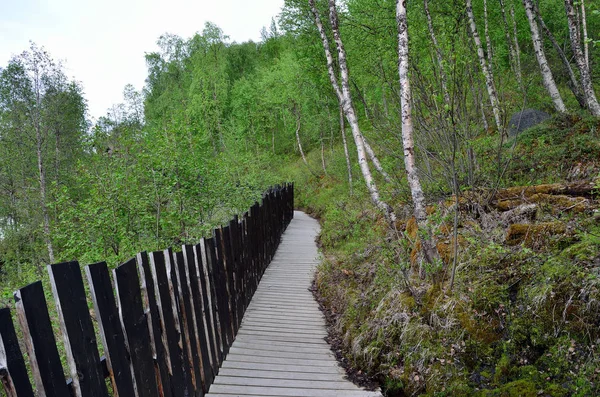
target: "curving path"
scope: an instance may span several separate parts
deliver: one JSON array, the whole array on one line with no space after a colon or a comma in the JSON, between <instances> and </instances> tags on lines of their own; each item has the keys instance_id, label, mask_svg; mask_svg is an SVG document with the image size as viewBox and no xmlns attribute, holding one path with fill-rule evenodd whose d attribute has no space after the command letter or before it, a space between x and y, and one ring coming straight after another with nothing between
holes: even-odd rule
<instances>
[{"instance_id":1,"label":"curving path","mask_svg":"<svg viewBox=\"0 0 600 397\"><path fill-rule=\"evenodd\" d=\"M237 336L207 396L214 397L250 396L325 397L381 397L380 393L363 390L344 378L345 372L338 364L324 339L327 335L324 318L310 290L315 268L319 262L315 238L319 231L319 223L302 212L294 211L294 218L284 234L276 255L266 271L254 296L245 314Z\"/></svg>"}]
</instances>

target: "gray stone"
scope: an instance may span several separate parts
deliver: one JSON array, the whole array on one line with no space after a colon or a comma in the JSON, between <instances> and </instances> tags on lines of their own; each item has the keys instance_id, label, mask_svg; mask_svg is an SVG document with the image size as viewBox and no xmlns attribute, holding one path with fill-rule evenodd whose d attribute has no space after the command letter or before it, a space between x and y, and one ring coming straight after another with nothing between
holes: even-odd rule
<instances>
[{"instance_id":1,"label":"gray stone","mask_svg":"<svg viewBox=\"0 0 600 397\"><path fill-rule=\"evenodd\" d=\"M515 136L523 131L540 123L550 118L551 116L545 112L533 109L526 109L522 111L517 113L516 113L511 117L508 128L509 130L509 136Z\"/></svg>"}]
</instances>

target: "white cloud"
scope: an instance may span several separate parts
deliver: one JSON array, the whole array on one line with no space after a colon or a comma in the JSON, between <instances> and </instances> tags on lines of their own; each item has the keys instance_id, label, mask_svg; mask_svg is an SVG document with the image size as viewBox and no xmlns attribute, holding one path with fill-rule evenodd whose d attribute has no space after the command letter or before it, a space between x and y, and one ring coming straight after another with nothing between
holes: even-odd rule
<instances>
[{"instance_id":1,"label":"white cloud","mask_svg":"<svg viewBox=\"0 0 600 397\"><path fill-rule=\"evenodd\" d=\"M17 54L28 48L30 40L43 47L57 60L64 60L67 74L82 83L89 105L90 115L96 118L105 114L108 108L122 100L122 89L127 84L132 84L138 89L142 87L146 76L144 54L156 50L156 41L161 34L168 32L187 38L202 30L205 22L210 21L216 23L232 41L260 40L260 31L263 26L269 26L272 17L276 16L283 5L283 0L222 0L218 1L198 0L106 0L102 1L62 0L0 0L0 66L5 66L12 55Z\"/></svg>"}]
</instances>

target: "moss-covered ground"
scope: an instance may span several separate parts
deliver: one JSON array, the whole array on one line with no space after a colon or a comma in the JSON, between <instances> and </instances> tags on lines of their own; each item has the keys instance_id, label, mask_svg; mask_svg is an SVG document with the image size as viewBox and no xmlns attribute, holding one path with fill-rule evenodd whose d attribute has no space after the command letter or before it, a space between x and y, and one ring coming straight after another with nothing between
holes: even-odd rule
<instances>
[{"instance_id":1,"label":"moss-covered ground","mask_svg":"<svg viewBox=\"0 0 600 397\"><path fill-rule=\"evenodd\" d=\"M437 396L471 395L480 396L600 396L600 219L594 190L586 198L585 208L578 210L546 200L535 204L534 210L525 217L511 219L490 204L488 192L496 188L585 180L592 181L598 177L600 161L600 126L597 119L565 116L529 130L503 146L507 166L502 178L495 179L497 164L481 161L482 188L464 192L465 205L459 205L456 279L452 291L448 282L454 255L454 207L450 193L432 203L430 218L443 261L444 282L435 284L417 277L415 252L418 236L411 228L411 214L406 187L395 187L395 194L386 193L402 218L397 224L397 232L391 231L382 217L369 203L362 180L354 180L354 195L350 194L345 176L345 161L340 150L330 162L327 176L314 176L300 163L287 167L282 174L297 181L297 205L317 217L323 226L320 241L325 258L316 275L317 291L336 318L332 329L342 338L346 357L357 367L379 380L388 396L418 395ZM473 144L478 158L493 158L498 149L495 137L481 136ZM541 228L543 232L523 235L521 240L506 241L510 227ZM320 152L309 155L311 167L319 168Z\"/></svg>"}]
</instances>

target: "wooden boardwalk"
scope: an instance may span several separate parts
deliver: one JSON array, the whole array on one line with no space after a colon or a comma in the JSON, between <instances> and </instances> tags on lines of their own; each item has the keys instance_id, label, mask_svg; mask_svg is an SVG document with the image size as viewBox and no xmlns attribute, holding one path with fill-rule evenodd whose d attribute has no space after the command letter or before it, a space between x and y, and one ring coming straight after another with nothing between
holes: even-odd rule
<instances>
[{"instance_id":1,"label":"wooden boardwalk","mask_svg":"<svg viewBox=\"0 0 600 397\"><path fill-rule=\"evenodd\" d=\"M247 310L236 338L207 396L213 397L250 396L324 397L379 397L381 393L362 390L344 378L345 372L338 364L324 339L327 335L324 317L309 290L312 282L315 268L319 261L315 238L319 230L319 223L302 212L294 211L294 218L283 236L278 251L265 273Z\"/></svg>"}]
</instances>

